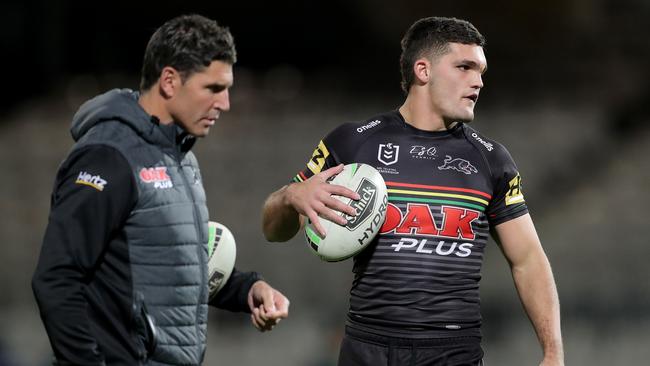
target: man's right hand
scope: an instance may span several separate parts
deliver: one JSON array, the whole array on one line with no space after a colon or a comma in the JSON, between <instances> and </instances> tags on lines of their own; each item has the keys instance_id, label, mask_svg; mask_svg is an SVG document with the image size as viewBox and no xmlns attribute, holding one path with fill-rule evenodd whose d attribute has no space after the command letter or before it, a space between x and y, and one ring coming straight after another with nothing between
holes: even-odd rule
<instances>
[{"instance_id":1,"label":"man's right hand","mask_svg":"<svg viewBox=\"0 0 650 366\"><path fill-rule=\"evenodd\" d=\"M321 236L325 237L326 233L319 219L319 215L329 220L343 225L347 223L345 218L338 215L337 212L342 212L350 216L356 216L355 210L331 195L337 195L357 200L361 197L355 192L345 187L327 183L327 180L343 171L342 164L319 173L302 182L290 184L271 194L265 202L263 210L263 231L268 241L286 241L292 238L301 228L303 217L308 217L312 222L315 228Z\"/></svg>"},{"instance_id":2,"label":"man's right hand","mask_svg":"<svg viewBox=\"0 0 650 366\"><path fill-rule=\"evenodd\" d=\"M300 183L294 183L287 187L286 194L287 201L299 214L309 218L320 235L324 237L327 234L319 219L319 216L344 226L348 221L337 213L342 212L349 216L356 216L356 212L351 206L347 205L332 195L342 196L355 200L360 199L360 196L355 192L343 186L327 183L327 180L343 171L344 165L339 163L339 165L328 169L319 173Z\"/></svg>"}]
</instances>

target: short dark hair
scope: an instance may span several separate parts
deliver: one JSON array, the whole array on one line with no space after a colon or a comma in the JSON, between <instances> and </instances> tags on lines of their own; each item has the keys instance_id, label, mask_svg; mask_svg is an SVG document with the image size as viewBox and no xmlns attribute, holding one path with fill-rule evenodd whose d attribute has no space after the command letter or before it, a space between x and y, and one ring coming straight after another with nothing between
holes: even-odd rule
<instances>
[{"instance_id":1,"label":"short dark hair","mask_svg":"<svg viewBox=\"0 0 650 366\"><path fill-rule=\"evenodd\" d=\"M410 87L414 81L413 63L419 58L424 56L433 57L442 55L449 51L449 43L475 44L484 48L485 43L485 39L479 32L470 22L456 18L436 17L428 17L416 21L407 31L401 41L402 52L400 58L400 69L402 77L401 86L404 92L408 93Z\"/></svg>"},{"instance_id":2,"label":"short dark hair","mask_svg":"<svg viewBox=\"0 0 650 366\"><path fill-rule=\"evenodd\" d=\"M142 68L140 86L141 91L149 90L158 79L164 67L171 66L180 72L183 82L194 73L206 68L215 60L223 61L232 64L236 63L236 52L233 38L228 28L219 26L217 22L202 16L196 14L179 16L168 21L158 28L151 37L146 48Z\"/></svg>"}]
</instances>

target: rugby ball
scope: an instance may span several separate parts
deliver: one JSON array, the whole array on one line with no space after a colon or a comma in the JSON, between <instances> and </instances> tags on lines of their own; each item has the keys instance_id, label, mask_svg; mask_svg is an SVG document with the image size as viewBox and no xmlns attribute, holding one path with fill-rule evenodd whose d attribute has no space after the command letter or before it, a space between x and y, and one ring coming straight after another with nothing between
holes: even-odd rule
<instances>
[{"instance_id":1,"label":"rugby ball","mask_svg":"<svg viewBox=\"0 0 650 366\"><path fill-rule=\"evenodd\" d=\"M236 244L233 235L229 229L220 223L210 221L208 225L209 234L208 241L208 255L209 295L211 299L218 293L228 280L234 268L236 256Z\"/></svg>"},{"instance_id":2,"label":"rugby ball","mask_svg":"<svg viewBox=\"0 0 650 366\"><path fill-rule=\"evenodd\" d=\"M376 236L384 222L386 216L387 200L387 189L383 178L377 170L369 165L361 163L352 163L345 166L342 172L330 179L328 183L344 186L356 192L362 197L357 201L339 196L334 197L355 208L357 215L353 217L338 213L349 221L343 226L320 217L320 221L326 232L326 236L322 238L315 229L312 223L308 218L304 229L306 239L312 251L322 259L329 262L342 261L357 254L367 246Z\"/></svg>"}]
</instances>

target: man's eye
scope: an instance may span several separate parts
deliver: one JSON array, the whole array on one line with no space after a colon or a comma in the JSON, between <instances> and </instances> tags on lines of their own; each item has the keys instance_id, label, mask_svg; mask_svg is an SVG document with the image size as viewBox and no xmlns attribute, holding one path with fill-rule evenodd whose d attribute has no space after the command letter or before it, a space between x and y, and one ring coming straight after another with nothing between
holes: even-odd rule
<instances>
[{"instance_id":1,"label":"man's eye","mask_svg":"<svg viewBox=\"0 0 650 366\"><path fill-rule=\"evenodd\" d=\"M208 89L213 93L219 93L225 89L225 87L221 86L209 86Z\"/></svg>"},{"instance_id":2,"label":"man's eye","mask_svg":"<svg viewBox=\"0 0 650 366\"><path fill-rule=\"evenodd\" d=\"M470 70L470 66L468 65L459 65L458 67L463 70L468 71L466 70Z\"/></svg>"}]
</instances>

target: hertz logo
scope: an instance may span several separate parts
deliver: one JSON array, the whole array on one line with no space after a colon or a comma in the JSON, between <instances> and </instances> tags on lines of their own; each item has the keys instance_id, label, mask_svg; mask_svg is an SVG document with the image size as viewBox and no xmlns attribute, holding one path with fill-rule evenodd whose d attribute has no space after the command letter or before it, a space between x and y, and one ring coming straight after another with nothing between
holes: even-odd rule
<instances>
[{"instance_id":1,"label":"hertz logo","mask_svg":"<svg viewBox=\"0 0 650 366\"><path fill-rule=\"evenodd\" d=\"M106 185L107 185L107 181L103 179L98 175L93 175L87 172L81 171L78 176L77 180L75 182L76 184L80 184L89 186L98 190L99 191L103 191Z\"/></svg>"}]
</instances>

